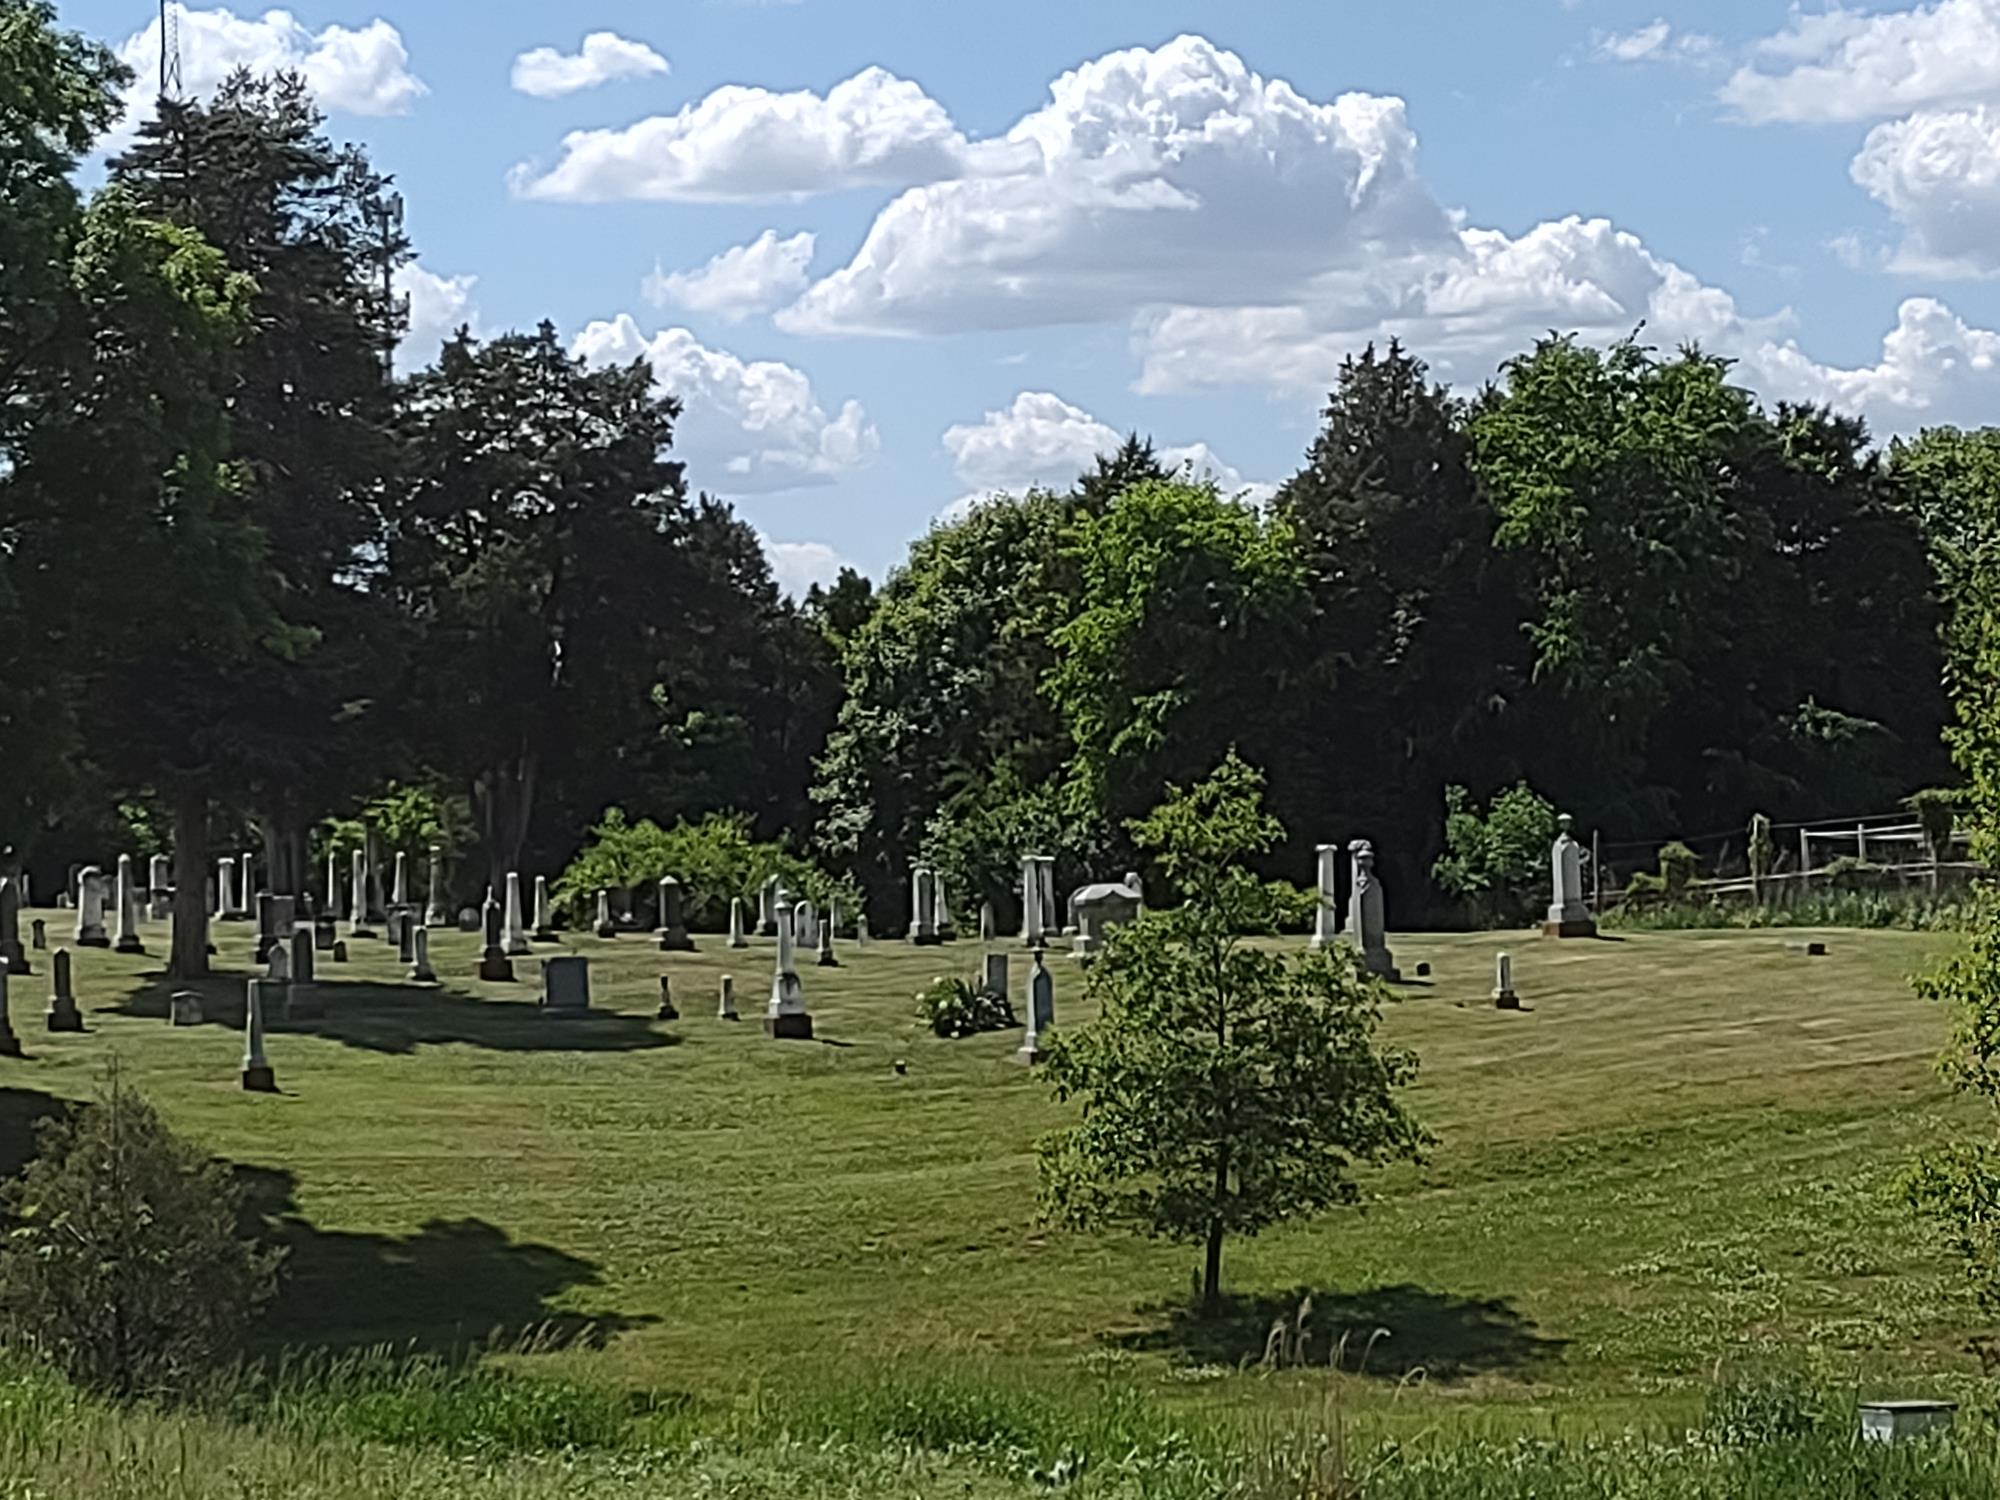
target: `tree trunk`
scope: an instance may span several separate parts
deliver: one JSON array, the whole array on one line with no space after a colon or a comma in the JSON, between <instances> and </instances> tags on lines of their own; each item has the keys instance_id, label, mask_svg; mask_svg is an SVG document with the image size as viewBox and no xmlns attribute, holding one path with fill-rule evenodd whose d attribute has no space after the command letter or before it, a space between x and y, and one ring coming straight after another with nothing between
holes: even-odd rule
<instances>
[{"instance_id":1,"label":"tree trunk","mask_svg":"<svg viewBox=\"0 0 2000 1500\"><path fill-rule=\"evenodd\" d=\"M203 793L183 792L174 803L174 854L175 888L168 974L174 978L188 980L206 977L210 971L208 951L208 799Z\"/></svg>"},{"instance_id":2,"label":"tree trunk","mask_svg":"<svg viewBox=\"0 0 2000 1500\"><path fill-rule=\"evenodd\" d=\"M1220 1273L1224 1231L1221 1220L1211 1220L1206 1243L1202 1303L1203 1311L1211 1314L1219 1310L1221 1300Z\"/></svg>"}]
</instances>

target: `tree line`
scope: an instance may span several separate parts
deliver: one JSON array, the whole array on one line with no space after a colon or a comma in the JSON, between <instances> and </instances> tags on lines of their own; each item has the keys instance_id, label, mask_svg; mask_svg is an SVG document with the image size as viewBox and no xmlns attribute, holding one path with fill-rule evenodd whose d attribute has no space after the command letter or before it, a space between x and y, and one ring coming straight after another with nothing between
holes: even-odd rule
<instances>
[{"instance_id":1,"label":"tree line","mask_svg":"<svg viewBox=\"0 0 2000 1500\"><path fill-rule=\"evenodd\" d=\"M1136 865L1130 822L1234 753L1259 770L1288 840L1263 856L1266 874L1308 881L1313 843L1370 837L1401 919L1433 914L1449 787L1480 800L1523 782L1616 839L1879 808L1946 775L1942 643L1956 555L1987 540L1970 517L2000 488L2000 440L1947 430L1877 449L1859 420L1819 407L1765 406L1709 354L1544 338L1473 395L1453 394L1393 342L1346 362L1300 469L1262 506L1171 469L1136 435L1067 489L996 498L932 529L878 588L852 571L794 601L780 593L754 532L670 456L681 407L643 365L586 367L547 325L479 340L461 331L423 371L399 379L390 360L407 321L392 275L411 255L385 178L358 148L333 142L299 77L235 75L207 101L164 101L89 192L77 166L118 115L127 73L104 48L59 28L43 0L0 1L0 841L46 881L73 861L144 844L173 848L186 919L174 962L197 972L208 855L258 838L273 887L303 890L333 820L420 792L470 894L505 869L561 870L610 808L664 827L721 814L861 892L880 931L900 925L913 862L941 869L961 910L1011 903L1023 850L1054 853L1064 888Z\"/></svg>"}]
</instances>

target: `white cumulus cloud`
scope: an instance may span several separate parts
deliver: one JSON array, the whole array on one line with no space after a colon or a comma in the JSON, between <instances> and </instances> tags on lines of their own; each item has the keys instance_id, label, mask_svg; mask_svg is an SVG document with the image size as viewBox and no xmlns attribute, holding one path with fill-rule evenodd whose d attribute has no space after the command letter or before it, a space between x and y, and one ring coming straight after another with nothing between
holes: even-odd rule
<instances>
[{"instance_id":1,"label":"white cumulus cloud","mask_svg":"<svg viewBox=\"0 0 2000 1500\"><path fill-rule=\"evenodd\" d=\"M879 435L858 401L848 400L832 416L821 406L805 373L779 361L746 360L732 353L705 347L685 328L666 328L648 337L628 313L589 324L572 342L572 352L597 364L646 360L662 390L682 400L683 412L676 429L675 451L686 462L692 484L725 494L767 492L828 483L868 463L879 449Z\"/></svg>"},{"instance_id":2,"label":"white cumulus cloud","mask_svg":"<svg viewBox=\"0 0 2000 1500\"><path fill-rule=\"evenodd\" d=\"M484 337L472 292L479 278L471 274L441 275L412 260L395 270L393 281L394 291L408 299L409 319L408 329L396 352L396 366L401 373L424 367L436 357L442 345L465 326L476 337Z\"/></svg>"},{"instance_id":3,"label":"white cumulus cloud","mask_svg":"<svg viewBox=\"0 0 2000 1500\"><path fill-rule=\"evenodd\" d=\"M1980 105L1962 109L1926 111L1872 128L1850 169L1854 180L1881 203L1906 231L1905 241L1891 262L1899 268L1941 275L2000 272L2000 109Z\"/></svg>"},{"instance_id":4,"label":"white cumulus cloud","mask_svg":"<svg viewBox=\"0 0 2000 1500\"><path fill-rule=\"evenodd\" d=\"M556 98L616 81L667 74L669 61L646 43L622 37L610 30L587 34L577 54L564 54L554 47L541 46L519 54L512 65L511 82L514 90L540 98Z\"/></svg>"},{"instance_id":5,"label":"white cumulus cloud","mask_svg":"<svg viewBox=\"0 0 2000 1500\"><path fill-rule=\"evenodd\" d=\"M184 89L192 96L206 96L239 67L261 74L293 69L304 75L320 105L330 112L362 116L385 116L406 113L428 88L411 70L408 52L398 29L379 17L356 29L334 24L313 32L286 9L269 9L260 17L241 16L225 8L202 10L183 8L178 11ZM158 16L118 47L120 58L135 71L136 81L128 94L127 116L106 144L113 150L129 137L137 112L149 110L157 91L160 26Z\"/></svg>"},{"instance_id":6,"label":"white cumulus cloud","mask_svg":"<svg viewBox=\"0 0 2000 1500\"><path fill-rule=\"evenodd\" d=\"M1742 67L1724 84L1722 100L1750 122L1848 122L1898 115L1935 105L1994 95L2000 88L2000 0L1937 0L1908 9L1869 13L1838 7L1820 13L1795 10L1784 29L1756 45L1760 62Z\"/></svg>"},{"instance_id":7,"label":"white cumulus cloud","mask_svg":"<svg viewBox=\"0 0 2000 1500\"><path fill-rule=\"evenodd\" d=\"M778 317L793 332L912 334L1114 320L1159 303L1235 303L1249 290L1277 302L1331 264L1370 261L1450 240L1450 219L1416 180L1415 141L1400 100L1356 93L1318 104L1198 36L1183 36L1157 49L1130 49L1095 59L1055 80L1048 104L1018 121L1001 141L980 143L964 175L911 188L880 213L857 254Z\"/></svg>"},{"instance_id":8,"label":"white cumulus cloud","mask_svg":"<svg viewBox=\"0 0 2000 1500\"><path fill-rule=\"evenodd\" d=\"M781 240L775 230L765 230L755 241L726 249L697 270L668 272L657 269L641 284L644 296L655 306L676 306L695 312L708 313L732 323L773 308L796 296L808 284L808 270L815 246L815 235L805 231Z\"/></svg>"},{"instance_id":9,"label":"white cumulus cloud","mask_svg":"<svg viewBox=\"0 0 2000 1500\"><path fill-rule=\"evenodd\" d=\"M954 425L943 434L942 443L952 457L956 475L973 493L947 509L947 517L963 514L978 498L997 492L1015 493L1032 488L1065 489L1091 468L1098 456L1116 452L1127 436L1077 406L1050 392L1022 391L1006 409L987 411L979 422ZM1248 489L1261 495L1271 487L1250 484L1236 468L1220 461L1205 442L1158 450L1162 465L1213 481L1229 494Z\"/></svg>"},{"instance_id":10,"label":"white cumulus cloud","mask_svg":"<svg viewBox=\"0 0 2000 1500\"><path fill-rule=\"evenodd\" d=\"M844 567L854 567L853 563L829 544L817 541L781 541L759 533L759 538L770 564L775 579L782 591L796 599L802 599L814 584L830 586Z\"/></svg>"},{"instance_id":11,"label":"white cumulus cloud","mask_svg":"<svg viewBox=\"0 0 2000 1500\"><path fill-rule=\"evenodd\" d=\"M897 185L930 180L960 171L966 143L944 109L916 84L871 67L836 85L824 96L807 91L777 93L759 87L725 86L671 115L652 116L620 129L579 130L565 137L560 161L545 171L523 162L510 175L515 192L525 197L561 201L747 201L797 199L859 185Z\"/></svg>"}]
</instances>

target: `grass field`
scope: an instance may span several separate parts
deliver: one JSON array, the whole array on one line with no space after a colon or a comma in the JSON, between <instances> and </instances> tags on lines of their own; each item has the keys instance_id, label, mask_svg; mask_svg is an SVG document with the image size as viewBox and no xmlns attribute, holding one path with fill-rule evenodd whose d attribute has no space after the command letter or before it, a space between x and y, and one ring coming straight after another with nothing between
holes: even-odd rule
<instances>
[{"instance_id":1,"label":"grass field","mask_svg":"<svg viewBox=\"0 0 2000 1500\"><path fill-rule=\"evenodd\" d=\"M1960 1117L1930 1068L1944 1025L1906 983L1950 939L1925 934L1829 932L1825 958L1794 951L1806 933L1635 933L1591 943L1414 934L1395 941L1406 974L1428 959L1433 976L1398 988L1387 1031L1424 1060L1410 1105L1439 1138L1430 1162L1371 1179L1368 1206L1228 1249L1229 1317L1199 1324L1182 1315L1195 1253L1183 1246L1046 1232L1035 1223L1032 1142L1064 1117L1003 1035L943 1043L913 1020L914 993L935 974L974 969L979 946L842 945L843 968L801 970L821 1040L773 1044L759 1030L772 947L661 955L645 936L567 941L592 957L598 1017L563 1023L539 1015L534 961L513 987L477 983L471 937L434 933L442 989L408 988L386 944L360 941L351 964L323 969L325 1019L270 1027L280 1097L239 1090L241 995L251 929L222 925L206 1026L170 1029L160 960L82 951L75 966L87 1035L44 1034L48 953L11 998L28 1059L0 1064L0 1141L17 1161L33 1116L89 1089L110 1053L178 1128L235 1164L291 1248L289 1279L260 1335L267 1344L452 1346L547 1326L534 1369L618 1383L661 1405L769 1400L772 1392L853 1389L907 1364L1053 1388L1108 1378L1167 1403L1260 1414L1324 1400L1326 1375L1256 1372L1269 1324L1311 1292L1314 1363L1348 1333L1347 1367L1379 1327L1365 1367L1336 1382L1344 1400L1379 1424L1490 1433L1673 1424L1696 1411L1718 1368L1805 1352L1821 1371L1870 1393L1923 1391L1977 1369L1963 1345L1977 1323L1955 1273L1899 1203L1895 1180L1914 1150ZM1496 1012L1485 999L1499 947L1511 948L1524 1013ZM1060 1025L1088 1015L1080 969L1055 956ZM714 1020L717 980L733 973L743 1022ZM654 1021L660 973L670 974L683 1020Z\"/></svg>"}]
</instances>

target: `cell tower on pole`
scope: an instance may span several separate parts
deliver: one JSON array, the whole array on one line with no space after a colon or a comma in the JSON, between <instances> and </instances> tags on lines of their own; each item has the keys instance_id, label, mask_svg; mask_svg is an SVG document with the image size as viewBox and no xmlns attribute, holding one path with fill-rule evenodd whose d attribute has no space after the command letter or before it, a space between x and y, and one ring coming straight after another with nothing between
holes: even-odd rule
<instances>
[{"instance_id":1,"label":"cell tower on pole","mask_svg":"<svg viewBox=\"0 0 2000 1500\"><path fill-rule=\"evenodd\" d=\"M179 101L183 87L179 24L179 7L175 0L159 0L161 47L159 70L160 74L159 92L163 98Z\"/></svg>"}]
</instances>

